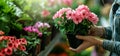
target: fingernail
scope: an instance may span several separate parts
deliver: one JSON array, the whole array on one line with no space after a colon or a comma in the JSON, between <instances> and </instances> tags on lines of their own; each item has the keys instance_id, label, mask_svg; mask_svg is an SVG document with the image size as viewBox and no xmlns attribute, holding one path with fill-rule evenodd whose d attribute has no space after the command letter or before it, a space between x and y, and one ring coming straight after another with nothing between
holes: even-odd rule
<instances>
[{"instance_id":1,"label":"fingernail","mask_svg":"<svg viewBox=\"0 0 120 56\"><path fill-rule=\"evenodd\" d=\"M78 37L78 35L75 36Z\"/></svg>"}]
</instances>

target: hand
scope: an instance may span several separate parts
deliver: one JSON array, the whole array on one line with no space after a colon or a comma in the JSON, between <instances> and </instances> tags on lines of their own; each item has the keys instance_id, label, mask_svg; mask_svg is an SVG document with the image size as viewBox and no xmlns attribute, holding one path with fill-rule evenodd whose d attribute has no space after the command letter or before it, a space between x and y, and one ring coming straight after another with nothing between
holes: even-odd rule
<instances>
[{"instance_id":1,"label":"hand","mask_svg":"<svg viewBox=\"0 0 120 56\"><path fill-rule=\"evenodd\" d=\"M92 36L96 36L103 37L103 36L105 32L105 31L104 27L100 26L92 26L89 31L88 35Z\"/></svg>"},{"instance_id":2,"label":"hand","mask_svg":"<svg viewBox=\"0 0 120 56\"><path fill-rule=\"evenodd\" d=\"M101 45L102 47L102 42L104 41L96 39L96 37L94 36L83 36L77 35L76 37L79 39L84 40L82 41L84 42L75 49L71 48L69 49L75 52L82 52L80 51L84 50L89 47L96 45Z\"/></svg>"}]
</instances>

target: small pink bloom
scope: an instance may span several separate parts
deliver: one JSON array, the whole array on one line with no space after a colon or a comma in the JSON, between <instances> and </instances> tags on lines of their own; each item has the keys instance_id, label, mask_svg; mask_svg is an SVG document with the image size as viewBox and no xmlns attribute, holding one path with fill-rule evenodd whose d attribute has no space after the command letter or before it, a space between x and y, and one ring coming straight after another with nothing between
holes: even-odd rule
<instances>
[{"instance_id":1,"label":"small pink bloom","mask_svg":"<svg viewBox=\"0 0 120 56\"><path fill-rule=\"evenodd\" d=\"M72 0L62 0L65 5L70 6L72 5Z\"/></svg>"},{"instance_id":2,"label":"small pink bloom","mask_svg":"<svg viewBox=\"0 0 120 56\"><path fill-rule=\"evenodd\" d=\"M88 18L89 12L85 10L83 10L79 12L77 11L83 19Z\"/></svg>"},{"instance_id":3,"label":"small pink bloom","mask_svg":"<svg viewBox=\"0 0 120 56\"><path fill-rule=\"evenodd\" d=\"M39 37L42 37L42 33L40 31L38 34Z\"/></svg>"},{"instance_id":4,"label":"small pink bloom","mask_svg":"<svg viewBox=\"0 0 120 56\"><path fill-rule=\"evenodd\" d=\"M27 46L27 40L25 38L21 38L21 44L26 44Z\"/></svg>"},{"instance_id":5,"label":"small pink bloom","mask_svg":"<svg viewBox=\"0 0 120 56\"><path fill-rule=\"evenodd\" d=\"M33 30L31 31L36 33L39 32L38 28L37 28L33 26L31 29Z\"/></svg>"},{"instance_id":6,"label":"small pink bloom","mask_svg":"<svg viewBox=\"0 0 120 56\"><path fill-rule=\"evenodd\" d=\"M81 18L80 14L78 12L74 11L72 15L72 19L75 24L78 24L82 22L83 18Z\"/></svg>"},{"instance_id":7,"label":"small pink bloom","mask_svg":"<svg viewBox=\"0 0 120 56\"><path fill-rule=\"evenodd\" d=\"M48 23L44 23L44 27L50 28L50 25Z\"/></svg>"},{"instance_id":8,"label":"small pink bloom","mask_svg":"<svg viewBox=\"0 0 120 56\"><path fill-rule=\"evenodd\" d=\"M5 49L5 54L8 55L12 55L12 48L8 47L6 48Z\"/></svg>"},{"instance_id":9,"label":"small pink bloom","mask_svg":"<svg viewBox=\"0 0 120 56\"><path fill-rule=\"evenodd\" d=\"M19 49L23 51L27 50L25 49L27 48L23 45L19 45Z\"/></svg>"},{"instance_id":10,"label":"small pink bloom","mask_svg":"<svg viewBox=\"0 0 120 56\"><path fill-rule=\"evenodd\" d=\"M41 13L42 16L45 17L49 16L50 14L51 13L47 10L43 10Z\"/></svg>"},{"instance_id":11,"label":"small pink bloom","mask_svg":"<svg viewBox=\"0 0 120 56\"><path fill-rule=\"evenodd\" d=\"M68 20L73 18L72 17L73 12L74 11L70 10L66 12L66 17Z\"/></svg>"},{"instance_id":12,"label":"small pink bloom","mask_svg":"<svg viewBox=\"0 0 120 56\"><path fill-rule=\"evenodd\" d=\"M28 26L24 28L25 31L32 32L32 26Z\"/></svg>"},{"instance_id":13,"label":"small pink bloom","mask_svg":"<svg viewBox=\"0 0 120 56\"><path fill-rule=\"evenodd\" d=\"M7 47L14 48L14 43L8 42Z\"/></svg>"},{"instance_id":14,"label":"small pink bloom","mask_svg":"<svg viewBox=\"0 0 120 56\"><path fill-rule=\"evenodd\" d=\"M16 40L16 38L11 36L10 38L9 36L9 41L11 42Z\"/></svg>"},{"instance_id":15,"label":"small pink bloom","mask_svg":"<svg viewBox=\"0 0 120 56\"><path fill-rule=\"evenodd\" d=\"M2 48L0 52L3 54L5 54L5 48L3 48L3 50Z\"/></svg>"},{"instance_id":16,"label":"small pink bloom","mask_svg":"<svg viewBox=\"0 0 120 56\"><path fill-rule=\"evenodd\" d=\"M92 22L93 24L97 24L98 20L98 18L96 14L92 13L90 13L88 17L88 20Z\"/></svg>"},{"instance_id":17,"label":"small pink bloom","mask_svg":"<svg viewBox=\"0 0 120 56\"><path fill-rule=\"evenodd\" d=\"M0 56L6 56L4 54L0 52Z\"/></svg>"},{"instance_id":18,"label":"small pink bloom","mask_svg":"<svg viewBox=\"0 0 120 56\"><path fill-rule=\"evenodd\" d=\"M41 22L36 22L34 26L34 27L38 28L43 27L43 23Z\"/></svg>"},{"instance_id":19,"label":"small pink bloom","mask_svg":"<svg viewBox=\"0 0 120 56\"><path fill-rule=\"evenodd\" d=\"M14 49L18 48L19 45L20 44L15 42L14 45Z\"/></svg>"},{"instance_id":20,"label":"small pink bloom","mask_svg":"<svg viewBox=\"0 0 120 56\"><path fill-rule=\"evenodd\" d=\"M88 11L86 12L90 12L88 6L84 5L79 5L77 9L76 7L76 11L80 11L79 12L83 10Z\"/></svg>"},{"instance_id":21,"label":"small pink bloom","mask_svg":"<svg viewBox=\"0 0 120 56\"><path fill-rule=\"evenodd\" d=\"M57 12L53 17L53 19L57 18L61 18L63 14L69 10L72 10L69 8L63 8L58 11Z\"/></svg>"}]
</instances>

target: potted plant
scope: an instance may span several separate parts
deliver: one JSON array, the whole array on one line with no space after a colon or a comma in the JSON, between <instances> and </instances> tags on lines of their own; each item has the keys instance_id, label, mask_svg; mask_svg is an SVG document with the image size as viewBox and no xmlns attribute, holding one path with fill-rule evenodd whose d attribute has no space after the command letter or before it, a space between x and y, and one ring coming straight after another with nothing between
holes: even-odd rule
<instances>
[{"instance_id":1,"label":"potted plant","mask_svg":"<svg viewBox=\"0 0 120 56\"><path fill-rule=\"evenodd\" d=\"M81 35L87 35L91 26L94 26L92 25L97 24L98 20L98 19L97 15L90 11L88 7L85 5L79 5L78 8L77 8L74 10L70 8L63 8L56 12L54 16L53 17L54 22L56 27L63 33L66 34L70 45L72 48L77 48L82 42L83 41L78 39L74 36L78 34Z\"/></svg>"}]
</instances>

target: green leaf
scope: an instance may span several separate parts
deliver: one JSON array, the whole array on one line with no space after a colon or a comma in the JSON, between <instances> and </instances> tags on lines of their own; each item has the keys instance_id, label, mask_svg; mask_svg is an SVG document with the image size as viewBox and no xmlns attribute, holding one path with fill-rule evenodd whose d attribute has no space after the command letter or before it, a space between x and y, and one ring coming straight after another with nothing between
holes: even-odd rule
<instances>
[{"instance_id":1,"label":"green leaf","mask_svg":"<svg viewBox=\"0 0 120 56\"><path fill-rule=\"evenodd\" d=\"M15 29L18 30L22 30L23 29L22 24L18 23L12 23Z\"/></svg>"},{"instance_id":2,"label":"green leaf","mask_svg":"<svg viewBox=\"0 0 120 56\"><path fill-rule=\"evenodd\" d=\"M32 20L29 15L25 14L24 14L20 17L22 18L17 19L16 22L20 21L24 21L29 20L27 21L31 20L30 21Z\"/></svg>"}]
</instances>

